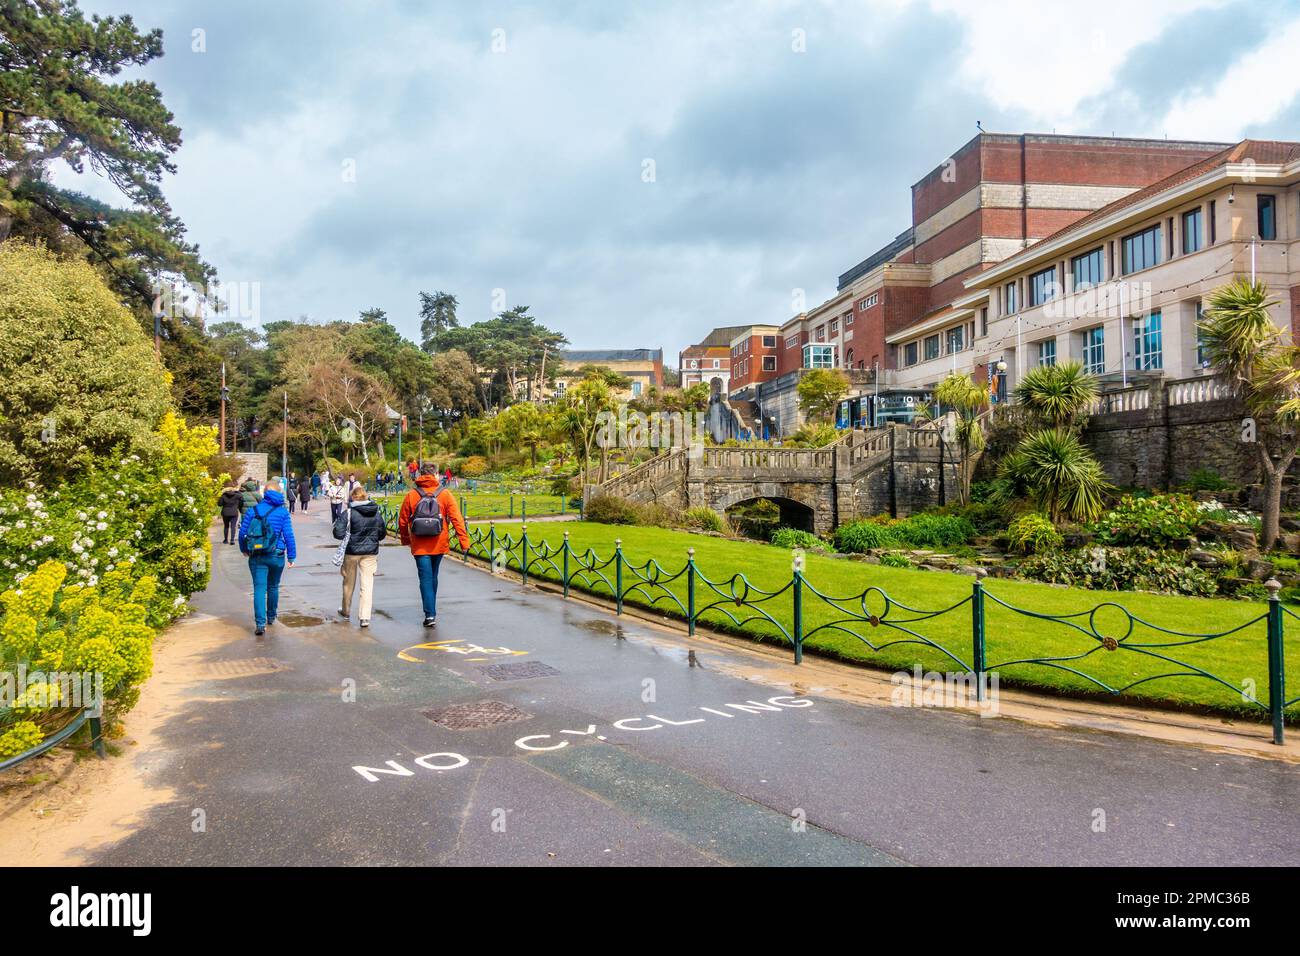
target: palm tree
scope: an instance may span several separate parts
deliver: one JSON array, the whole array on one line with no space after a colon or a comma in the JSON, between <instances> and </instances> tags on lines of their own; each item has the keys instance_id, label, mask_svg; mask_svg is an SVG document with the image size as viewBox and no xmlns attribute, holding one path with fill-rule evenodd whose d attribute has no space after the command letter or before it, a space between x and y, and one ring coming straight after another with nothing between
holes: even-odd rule
<instances>
[{"instance_id":1,"label":"palm tree","mask_svg":"<svg viewBox=\"0 0 1300 956\"><path fill-rule=\"evenodd\" d=\"M1079 431L1082 427L1084 411L1098 396L1098 380L1086 372L1081 362L1073 361L1053 366L1040 366L1030 369L1022 378L1014 390L1015 397L1038 420L1051 429Z\"/></svg>"},{"instance_id":2,"label":"palm tree","mask_svg":"<svg viewBox=\"0 0 1300 956\"><path fill-rule=\"evenodd\" d=\"M1279 304L1270 298L1266 284L1238 277L1213 292L1199 329L1211 369L1236 388L1254 422L1254 446L1264 484L1261 548L1268 551L1278 539L1283 478L1300 450L1300 348L1285 342L1269 311Z\"/></svg>"},{"instance_id":3,"label":"palm tree","mask_svg":"<svg viewBox=\"0 0 1300 956\"><path fill-rule=\"evenodd\" d=\"M951 409L955 415L956 421L953 436L960 450L961 458L959 467L961 503L968 504L970 486L978 456L985 446L985 438L980 414L987 400L986 390L972 380L971 375L953 372L937 387L934 396L936 402L942 407Z\"/></svg>"},{"instance_id":4,"label":"palm tree","mask_svg":"<svg viewBox=\"0 0 1300 956\"><path fill-rule=\"evenodd\" d=\"M1055 523L1064 515L1081 522L1094 520L1101 515L1104 494L1110 488L1099 462L1071 430L1044 429L1025 438L1013 453L1002 462L999 473L1015 496L1028 498Z\"/></svg>"}]
</instances>

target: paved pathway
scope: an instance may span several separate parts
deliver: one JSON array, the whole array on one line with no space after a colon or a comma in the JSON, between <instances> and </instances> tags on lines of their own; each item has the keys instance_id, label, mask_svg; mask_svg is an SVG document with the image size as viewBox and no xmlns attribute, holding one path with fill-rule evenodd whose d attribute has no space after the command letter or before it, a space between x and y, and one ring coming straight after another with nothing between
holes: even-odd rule
<instances>
[{"instance_id":1,"label":"paved pathway","mask_svg":"<svg viewBox=\"0 0 1300 956\"><path fill-rule=\"evenodd\" d=\"M211 589L196 599L196 616L173 632L201 657L179 703L131 759L155 798L124 837L89 854L97 864L1237 864L1300 864L1300 768L1289 764L1090 732L1062 731L944 711L853 705L733 677L737 661L756 667L748 651L709 645L691 667L684 638L445 561L437 630L422 630L413 563L400 546L382 550L375 623L368 633L336 621L337 583L324 506L296 515L301 562L285 575L281 620L260 643L251 636L247 568L235 549L218 546ZM514 719L475 729L453 729L448 707L474 704L466 715ZM205 832L193 832L198 809Z\"/></svg>"}]
</instances>

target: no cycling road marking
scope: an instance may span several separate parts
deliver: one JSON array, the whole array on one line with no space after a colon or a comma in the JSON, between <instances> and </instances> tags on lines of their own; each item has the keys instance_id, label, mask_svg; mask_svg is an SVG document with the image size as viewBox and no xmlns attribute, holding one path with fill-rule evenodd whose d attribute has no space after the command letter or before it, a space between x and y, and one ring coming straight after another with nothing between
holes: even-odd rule
<instances>
[{"instance_id":1,"label":"no cycling road marking","mask_svg":"<svg viewBox=\"0 0 1300 956\"><path fill-rule=\"evenodd\" d=\"M805 697L779 695L762 701L748 700L741 704L728 703L720 706L731 710L702 706L696 709L718 718L733 719L740 714L752 715L813 707L816 701ZM561 729L555 734L529 734L515 740L514 746L523 752L545 752L563 749L570 744L570 740L559 738L559 734L606 740L606 735L596 733L597 725L591 724L584 730ZM610 725L613 729L630 732L651 732L670 727L681 727L705 722L711 718L697 717L678 721L651 714L614 720ZM416 767L437 772L461 769L469 764L469 758L454 752L434 752L417 757L412 760ZM351 768L369 782L378 782L381 776L414 777L414 771L395 760L386 760L387 767L355 765Z\"/></svg>"},{"instance_id":2,"label":"no cycling road marking","mask_svg":"<svg viewBox=\"0 0 1300 956\"><path fill-rule=\"evenodd\" d=\"M399 659L416 663L426 663L423 659L408 653L415 650L432 650L461 655L489 655L482 657L465 657L468 662L485 661L491 656L525 656L530 652L510 649L504 646L493 648L486 647L456 639L414 644L398 652Z\"/></svg>"}]
</instances>

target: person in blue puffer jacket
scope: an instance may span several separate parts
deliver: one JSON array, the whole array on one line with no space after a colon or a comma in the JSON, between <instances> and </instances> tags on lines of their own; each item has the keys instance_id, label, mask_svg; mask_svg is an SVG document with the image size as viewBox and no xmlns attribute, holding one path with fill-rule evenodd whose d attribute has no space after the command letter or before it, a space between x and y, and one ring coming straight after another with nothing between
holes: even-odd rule
<instances>
[{"instance_id":1,"label":"person in blue puffer jacket","mask_svg":"<svg viewBox=\"0 0 1300 956\"><path fill-rule=\"evenodd\" d=\"M238 541L241 552L247 556L254 589L253 603L256 636L263 635L266 627L275 622L277 615L280 579L286 567L292 568L296 558L296 546L290 514L286 507L282 481L274 478L267 486L261 501L244 512L240 527Z\"/></svg>"}]
</instances>

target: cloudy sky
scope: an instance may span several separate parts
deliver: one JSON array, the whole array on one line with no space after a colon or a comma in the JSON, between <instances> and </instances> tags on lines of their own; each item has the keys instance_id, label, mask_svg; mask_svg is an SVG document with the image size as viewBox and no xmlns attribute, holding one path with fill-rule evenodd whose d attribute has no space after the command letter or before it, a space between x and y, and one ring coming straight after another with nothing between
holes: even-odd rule
<instances>
[{"instance_id":1,"label":"cloudy sky","mask_svg":"<svg viewBox=\"0 0 1300 956\"><path fill-rule=\"evenodd\" d=\"M442 289L459 296L462 323L488 318L498 307L522 304L578 347L664 347L670 356L717 325L785 320L797 289L814 305L833 293L836 276L909 226L910 185L974 135L977 119L988 130L1231 140L1247 135L1300 139L1300 1L1130 0L967 2L639 2L579 0L525 3L363 0L82 0L88 13L131 13L141 27L162 27L167 55L142 72L159 85L185 136L167 196L224 282L258 283L260 318L349 318L378 305L406 335L418 336L417 292Z\"/></svg>"}]
</instances>

